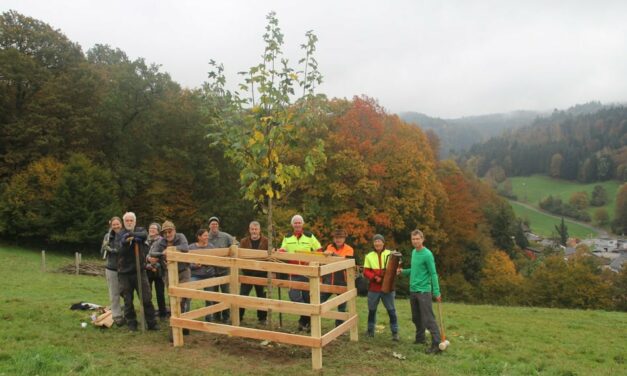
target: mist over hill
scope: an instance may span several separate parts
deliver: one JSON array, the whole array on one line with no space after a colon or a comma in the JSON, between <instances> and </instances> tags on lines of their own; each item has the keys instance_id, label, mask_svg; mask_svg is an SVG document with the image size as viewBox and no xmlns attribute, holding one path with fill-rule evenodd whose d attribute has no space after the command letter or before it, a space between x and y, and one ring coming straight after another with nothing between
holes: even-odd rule
<instances>
[{"instance_id":1,"label":"mist over hill","mask_svg":"<svg viewBox=\"0 0 627 376\"><path fill-rule=\"evenodd\" d=\"M575 105L565 110L542 111L522 110L503 113L488 114L449 119L434 117L418 112L402 112L398 114L405 122L416 124L425 130L433 130L441 140L439 158L446 158L453 154L459 154L469 150L475 144L487 141L493 137L502 136L506 131L510 132L519 128L530 125L543 118L550 118L555 112L573 116L594 113L604 108L615 106L618 104L603 104L598 101L592 101L587 103Z\"/></svg>"}]
</instances>

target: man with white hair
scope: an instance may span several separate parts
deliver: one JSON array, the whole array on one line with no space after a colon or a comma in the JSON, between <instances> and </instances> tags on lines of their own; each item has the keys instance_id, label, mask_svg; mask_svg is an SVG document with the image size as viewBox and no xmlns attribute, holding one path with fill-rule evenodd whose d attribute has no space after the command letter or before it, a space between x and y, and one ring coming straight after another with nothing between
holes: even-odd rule
<instances>
[{"instance_id":1,"label":"man with white hair","mask_svg":"<svg viewBox=\"0 0 627 376\"><path fill-rule=\"evenodd\" d=\"M133 303L134 290L139 294L139 283L141 283L142 294L141 299L143 303L146 324L149 330L158 330L159 328L155 319L155 311L151 299L152 295L145 268L146 263L145 256L147 252L145 241L147 237L147 231L141 227L136 227L136 215L132 212L126 212L123 217L123 223L124 227L121 231L117 233L115 241L118 245L118 277L121 294L124 300L124 314L130 331L135 331L139 328ZM140 280L137 277L135 246L139 247L139 258L140 268L139 272Z\"/></svg>"},{"instance_id":2,"label":"man with white hair","mask_svg":"<svg viewBox=\"0 0 627 376\"><path fill-rule=\"evenodd\" d=\"M302 215L297 214L292 217L291 224L294 232L288 233L283 240L279 252L297 253L306 252L317 252L321 251L321 244L311 232L303 230L304 222ZM310 303L310 296L309 291L290 289L289 294L290 300L294 302L305 303ZM310 316L301 316L299 320L299 331L308 330L310 326ZM301 275L290 275L291 281L308 282L308 278Z\"/></svg>"}]
</instances>

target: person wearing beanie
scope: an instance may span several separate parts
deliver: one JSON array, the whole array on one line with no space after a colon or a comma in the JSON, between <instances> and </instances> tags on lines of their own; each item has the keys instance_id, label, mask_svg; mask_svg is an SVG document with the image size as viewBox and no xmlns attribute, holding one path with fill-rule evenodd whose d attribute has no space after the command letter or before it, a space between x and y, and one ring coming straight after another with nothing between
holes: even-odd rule
<instances>
[{"instance_id":1,"label":"person wearing beanie","mask_svg":"<svg viewBox=\"0 0 627 376\"><path fill-rule=\"evenodd\" d=\"M373 238L373 242L374 250L367 254L364 261L364 277L369 280L368 299L368 312L367 335L374 338L374 333L376 321L376 313L379 302L381 300L388 313L392 335L392 340L399 341L398 328L398 321L396 313L394 301L395 297L395 290L388 293L381 292L382 286L383 278L387 264L391 251L385 248L385 238L380 234L376 234Z\"/></svg>"},{"instance_id":2,"label":"person wearing beanie","mask_svg":"<svg viewBox=\"0 0 627 376\"><path fill-rule=\"evenodd\" d=\"M235 243L234 237L229 234L220 230L220 219L213 215L209 220L209 237L208 242L212 248L227 248ZM227 323L230 321L230 308L222 311L214 313L213 316L214 321L218 322ZM228 294L230 291L230 285L227 283L220 285L210 287L216 292L220 291L220 292ZM222 267L215 267L215 277L225 276L229 274L229 269ZM216 302L212 302L214 305Z\"/></svg>"}]
</instances>

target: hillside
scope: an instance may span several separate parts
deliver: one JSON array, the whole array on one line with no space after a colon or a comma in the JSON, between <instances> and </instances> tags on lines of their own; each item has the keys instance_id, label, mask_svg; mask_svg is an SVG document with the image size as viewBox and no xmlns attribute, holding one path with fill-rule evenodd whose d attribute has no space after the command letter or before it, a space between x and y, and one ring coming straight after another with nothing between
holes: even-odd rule
<instances>
[{"instance_id":1,"label":"hillside","mask_svg":"<svg viewBox=\"0 0 627 376\"><path fill-rule=\"evenodd\" d=\"M422 129L427 130L431 129L440 139L440 158L447 158L451 153L461 153L469 149L475 144L486 141L492 137L500 135L506 130L513 129L526 125L531 124L535 118L542 115L542 113L533 111L517 111L508 113L481 115L450 119L435 118L421 113L413 112L403 112L398 115L406 122L419 125Z\"/></svg>"},{"instance_id":2,"label":"hillside","mask_svg":"<svg viewBox=\"0 0 627 376\"><path fill-rule=\"evenodd\" d=\"M310 355L306 349L279 345L262 347L257 341L194 333L185 338L184 348L175 349L168 343L166 325L162 325L161 331L144 334L131 333L122 328L103 330L91 327L81 329L80 322L88 320L89 312L68 310L70 304L81 301L106 304L107 298L105 278L62 274L52 271L73 261L68 257L49 254L47 258L48 273L40 272L40 252L5 246L0 248L0 272L5 286L1 291L0 317L3 321L0 349L0 375L57 375L64 374L96 375L121 373L137 375L179 374L184 366L186 375L310 375ZM350 343L345 336L323 349L325 375L503 375L557 375L617 375L624 371L627 348L627 314L615 312L463 305L451 303L444 303L445 322L451 345L446 353L436 357L425 355L422 346L412 345L413 333L408 302L398 299L396 303L400 321L401 343L395 343L390 340L387 327L388 323L383 307L379 307L378 333L373 340L362 337L358 343ZM357 303L360 314L360 334L365 330L366 302L361 297ZM286 330L294 330L296 318L285 315ZM391 352L401 353L407 359L398 361ZM332 323L325 323L326 331Z\"/></svg>"},{"instance_id":3,"label":"hillside","mask_svg":"<svg viewBox=\"0 0 627 376\"><path fill-rule=\"evenodd\" d=\"M500 137L494 137L485 142L475 145L461 158L461 162L471 169L479 176L503 173L509 177L536 174L545 174L555 178L586 183L613 179L624 181L627 176L627 106L617 105L602 108L592 114L581 111L555 111L548 117L538 118L531 125L514 130Z\"/></svg>"}]
</instances>

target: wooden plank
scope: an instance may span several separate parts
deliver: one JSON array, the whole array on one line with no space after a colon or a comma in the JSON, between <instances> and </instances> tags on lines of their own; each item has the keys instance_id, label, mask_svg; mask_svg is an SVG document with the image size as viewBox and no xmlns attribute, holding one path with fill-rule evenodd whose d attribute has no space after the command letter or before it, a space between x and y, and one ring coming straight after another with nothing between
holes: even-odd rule
<instances>
[{"instance_id":1,"label":"wooden plank","mask_svg":"<svg viewBox=\"0 0 627 376\"><path fill-rule=\"evenodd\" d=\"M347 331L353 328L353 327L357 327L358 317L355 315L347 320L343 323L327 333L321 339L321 344L323 348L325 346L335 339Z\"/></svg>"},{"instance_id":2,"label":"wooden plank","mask_svg":"<svg viewBox=\"0 0 627 376\"><path fill-rule=\"evenodd\" d=\"M173 252L167 256L169 261L183 262L217 266L230 268L236 264L241 269L268 271L279 273L295 274L309 276L315 276L319 275L319 268L310 266L279 263L275 262L233 258L177 252Z\"/></svg>"},{"instance_id":3,"label":"wooden plank","mask_svg":"<svg viewBox=\"0 0 627 376\"><path fill-rule=\"evenodd\" d=\"M327 264L339 261L345 261L346 259L342 257L332 256L327 256L321 253L316 253L310 252L313 254L302 253L276 252L272 252L271 257L279 260L288 261L316 262L320 264Z\"/></svg>"},{"instance_id":4,"label":"wooden plank","mask_svg":"<svg viewBox=\"0 0 627 376\"><path fill-rule=\"evenodd\" d=\"M278 279L272 279L271 282L274 287L296 288L302 290L309 290L309 282L303 282L293 281ZM260 285L267 286L268 282L268 279L264 277L255 277L251 276L240 275L239 280L241 284L245 284ZM347 291L347 287L335 285L321 284L321 292L327 292L336 294L340 294Z\"/></svg>"},{"instance_id":5,"label":"wooden plank","mask_svg":"<svg viewBox=\"0 0 627 376\"><path fill-rule=\"evenodd\" d=\"M253 249L239 248L239 250L238 257L244 259L252 258L255 259L267 260L268 258L268 254L267 250L257 250Z\"/></svg>"},{"instance_id":6,"label":"wooden plank","mask_svg":"<svg viewBox=\"0 0 627 376\"><path fill-rule=\"evenodd\" d=\"M178 287L169 287L168 292L171 297L183 297L195 299L223 302L230 304L235 304L250 309L257 309L266 310L271 309L282 312L300 315L309 315L320 312L320 305L317 306L304 303L298 303L286 301L248 296L243 296L236 294L227 294L209 291L202 291Z\"/></svg>"},{"instance_id":7,"label":"wooden plank","mask_svg":"<svg viewBox=\"0 0 627 376\"><path fill-rule=\"evenodd\" d=\"M347 271L347 288L350 290L356 290L355 279L356 268L348 268ZM351 317L358 317L357 315L356 296L347 302L348 312ZM358 341L358 323L351 327L350 332L350 341Z\"/></svg>"},{"instance_id":8,"label":"wooden plank","mask_svg":"<svg viewBox=\"0 0 627 376\"><path fill-rule=\"evenodd\" d=\"M263 340L308 347L320 347L321 343L320 339L315 339L308 336L277 332L265 330L243 327L237 327L229 325L219 324L179 318L171 318L171 325L181 328L187 328L193 330L219 334Z\"/></svg>"},{"instance_id":9,"label":"wooden plank","mask_svg":"<svg viewBox=\"0 0 627 376\"><path fill-rule=\"evenodd\" d=\"M230 276L226 276L216 277L207 278L202 280L186 282L179 284L178 287L188 288L193 289L202 289L202 288L215 286L228 283L230 282Z\"/></svg>"},{"instance_id":10,"label":"wooden plank","mask_svg":"<svg viewBox=\"0 0 627 376\"><path fill-rule=\"evenodd\" d=\"M239 272L238 263L236 263L230 267L230 272L229 279L230 277L229 291L235 294L240 294ZM236 304L236 302L231 302L230 307L230 316L231 322L233 326L240 326L239 305ZM236 258L238 257L238 246L233 244L230 248L230 256Z\"/></svg>"},{"instance_id":11,"label":"wooden plank","mask_svg":"<svg viewBox=\"0 0 627 376\"><path fill-rule=\"evenodd\" d=\"M343 259L343 260L324 265L320 267L320 275L325 275L330 274L337 271L345 270L349 268L355 268L355 259Z\"/></svg>"},{"instance_id":12,"label":"wooden plank","mask_svg":"<svg viewBox=\"0 0 627 376\"><path fill-rule=\"evenodd\" d=\"M310 298L312 306L320 306L320 277L310 277ZM321 340L322 332L321 321L321 317L319 313L311 315L311 335L314 339ZM322 347L314 347L312 350L312 368L315 370L322 370ZM315 267L319 266L318 262L313 262L311 265Z\"/></svg>"},{"instance_id":13,"label":"wooden plank","mask_svg":"<svg viewBox=\"0 0 627 376\"><path fill-rule=\"evenodd\" d=\"M228 257L229 255L229 248L209 248L207 249L201 249L191 250L187 252L190 254L195 254L208 255L215 256Z\"/></svg>"},{"instance_id":14,"label":"wooden plank","mask_svg":"<svg viewBox=\"0 0 627 376\"><path fill-rule=\"evenodd\" d=\"M351 299L355 298L357 295L357 290L353 289L335 297L327 301L321 305L321 312L327 312L345 302L347 302ZM313 298L312 301L313 303Z\"/></svg>"},{"instance_id":15,"label":"wooden plank","mask_svg":"<svg viewBox=\"0 0 627 376\"><path fill-rule=\"evenodd\" d=\"M350 316L348 312L330 311L322 313L321 312L321 317L326 319L343 320L347 320Z\"/></svg>"},{"instance_id":16,"label":"wooden plank","mask_svg":"<svg viewBox=\"0 0 627 376\"><path fill-rule=\"evenodd\" d=\"M167 264L168 274L168 282L169 286L168 289L177 288L179 276L178 273L178 267L177 262L168 260ZM179 297L170 295L169 299L170 303L171 315L171 319L178 319L181 315L181 308L180 304L181 300ZM172 327L173 345L175 347L180 347L184 345L183 338L182 328ZM175 247L169 247L168 250L174 248L175 252L178 252Z\"/></svg>"},{"instance_id":17,"label":"wooden plank","mask_svg":"<svg viewBox=\"0 0 627 376\"><path fill-rule=\"evenodd\" d=\"M201 308L194 310L181 314L181 318L191 319L195 319L203 317L229 308L229 304L221 302L213 305Z\"/></svg>"}]
</instances>

